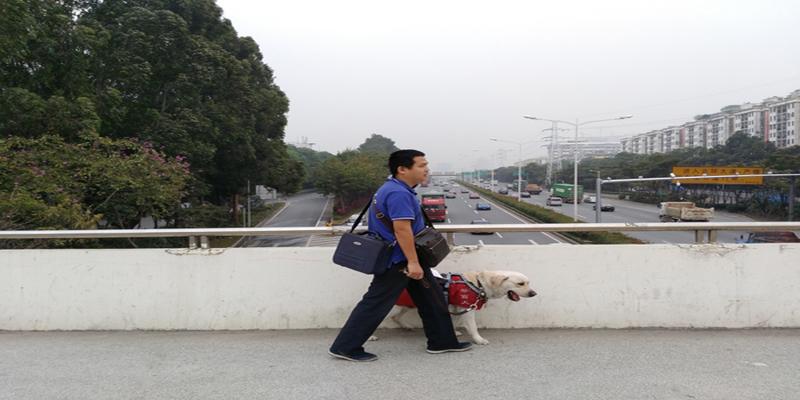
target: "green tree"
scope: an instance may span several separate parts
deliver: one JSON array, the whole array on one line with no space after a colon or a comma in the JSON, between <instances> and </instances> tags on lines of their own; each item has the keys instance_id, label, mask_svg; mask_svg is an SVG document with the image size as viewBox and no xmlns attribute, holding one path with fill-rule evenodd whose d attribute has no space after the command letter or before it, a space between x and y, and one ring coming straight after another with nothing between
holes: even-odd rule
<instances>
[{"instance_id":1,"label":"green tree","mask_svg":"<svg viewBox=\"0 0 800 400\"><path fill-rule=\"evenodd\" d=\"M373 134L368 138L358 147L358 151L363 152L371 152L383 154L387 155L395 151L400 150L396 146L393 140L378 134Z\"/></svg>"},{"instance_id":2,"label":"green tree","mask_svg":"<svg viewBox=\"0 0 800 400\"><path fill-rule=\"evenodd\" d=\"M0 7L0 137L18 136L28 138L59 135L68 143L93 143L99 136L117 139L137 139L162 151L169 157L183 156L190 162L192 175L188 196L194 198L209 196L217 205L236 200L238 194L244 192L246 182L268 185L285 192L297 191L303 179L303 166L290 156L283 140L289 100L274 82L272 70L266 65L256 43L249 37L239 37L214 0L181 1L177 0L4 0Z\"/></svg>"},{"instance_id":3,"label":"green tree","mask_svg":"<svg viewBox=\"0 0 800 400\"><path fill-rule=\"evenodd\" d=\"M299 148L289 145L288 150L289 156L298 161L303 165L304 179L301 187L308 189L314 187L314 178L318 173L318 171L322 163L328 159L334 157L331 153L325 152L318 152L309 148Z\"/></svg>"},{"instance_id":4,"label":"green tree","mask_svg":"<svg viewBox=\"0 0 800 400\"><path fill-rule=\"evenodd\" d=\"M318 170L315 182L317 189L324 194L334 194L336 201L334 208L340 213L346 212L357 206L366 198L370 196L384 181L389 173L386 164L386 156L378 153L363 153L356 151L348 150L324 161Z\"/></svg>"},{"instance_id":5,"label":"green tree","mask_svg":"<svg viewBox=\"0 0 800 400\"><path fill-rule=\"evenodd\" d=\"M98 138L91 142L76 144L69 143L59 136L42 136L34 139L15 137L0 140L0 229L83 229L99 227L112 228L133 228L145 214L157 218L168 216L178 208L190 176L188 164L181 157L171 158L149 145L130 140L113 140L106 138Z\"/></svg>"}]
</instances>

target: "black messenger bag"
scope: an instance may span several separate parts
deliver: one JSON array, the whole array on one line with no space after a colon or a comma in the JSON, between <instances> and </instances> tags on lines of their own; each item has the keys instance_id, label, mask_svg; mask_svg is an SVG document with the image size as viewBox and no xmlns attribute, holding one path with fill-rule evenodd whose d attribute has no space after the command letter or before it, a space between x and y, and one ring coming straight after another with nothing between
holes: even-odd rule
<instances>
[{"instance_id":1,"label":"black messenger bag","mask_svg":"<svg viewBox=\"0 0 800 400\"><path fill-rule=\"evenodd\" d=\"M388 269L396 242L387 242L374 232L370 232L354 233L355 228L360 224L362 218L373 202L372 198L356 220L349 232L344 234L338 244L333 256L333 262L338 265L360 272L367 274L380 275Z\"/></svg>"},{"instance_id":2,"label":"black messenger bag","mask_svg":"<svg viewBox=\"0 0 800 400\"><path fill-rule=\"evenodd\" d=\"M416 234L414 239L417 255L421 266L427 268L434 268L449 254L450 248L445 238L440 232L436 230L421 205L420 207L421 211L426 224L425 228ZM393 225L389 219L381 212L377 208L377 203L374 201L376 209L376 216L386 225L388 229L393 231Z\"/></svg>"}]
</instances>

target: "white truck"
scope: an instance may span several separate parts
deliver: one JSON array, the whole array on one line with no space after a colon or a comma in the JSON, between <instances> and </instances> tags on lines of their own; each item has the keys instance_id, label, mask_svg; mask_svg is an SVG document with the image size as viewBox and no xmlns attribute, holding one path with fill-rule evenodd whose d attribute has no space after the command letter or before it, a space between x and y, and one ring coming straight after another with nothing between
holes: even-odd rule
<instances>
[{"instance_id":1,"label":"white truck","mask_svg":"<svg viewBox=\"0 0 800 400\"><path fill-rule=\"evenodd\" d=\"M688 221L695 222L705 222L709 221L713 218L714 208L706 208L698 207L692 202L661 202L659 208L659 219L663 222Z\"/></svg>"}]
</instances>

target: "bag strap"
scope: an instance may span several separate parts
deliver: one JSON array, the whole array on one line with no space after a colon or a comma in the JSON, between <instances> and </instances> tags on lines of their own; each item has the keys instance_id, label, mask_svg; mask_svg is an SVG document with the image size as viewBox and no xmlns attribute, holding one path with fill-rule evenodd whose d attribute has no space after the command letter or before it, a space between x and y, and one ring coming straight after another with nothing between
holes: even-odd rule
<instances>
[{"instance_id":1,"label":"bag strap","mask_svg":"<svg viewBox=\"0 0 800 400\"><path fill-rule=\"evenodd\" d=\"M386 215L379 210L377 206L377 197L375 196L372 201L372 204L375 208L375 214L378 219L386 226L389 231L394 232L393 225ZM430 227L435 229L432 223L429 218L425 212L424 208L420 204L420 210L423 216L424 221L426 226Z\"/></svg>"},{"instance_id":2,"label":"bag strap","mask_svg":"<svg viewBox=\"0 0 800 400\"><path fill-rule=\"evenodd\" d=\"M421 204L420 207L423 217L425 221L426 226L428 226L432 228L434 228L434 227L431 221L425 212L425 211Z\"/></svg>"},{"instance_id":3,"label":"bag strap","mask_svg":"<svg viewBox=\"0 0 800 400\"><path fill-rule=\"evenodd\" d=\"M381 212L378 208L377 203L377 196L374 196L371 203L375 210L375 214L377 218L381 221L390 232L394 233L393 225L386 215Z\"/></svg>"},{"instance_id":4,"label":"bag strap","mask_svg":"<svg viewBox=\"0 0 800 400\"><path fill-rule=\"evenodd\" d=\"M374 194L367 203L363 209L354 223L350 230L351 234L355 229L359 225L361 221L363 216L369 208L372 203L372 198L376 197L375 196Z\"/></svg>"}]
</instances>

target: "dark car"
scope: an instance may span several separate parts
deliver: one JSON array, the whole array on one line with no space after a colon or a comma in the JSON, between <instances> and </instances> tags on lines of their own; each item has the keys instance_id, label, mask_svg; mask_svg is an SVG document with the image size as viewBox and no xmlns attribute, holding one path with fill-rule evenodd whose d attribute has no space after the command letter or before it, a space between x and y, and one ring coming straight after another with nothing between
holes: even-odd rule
<instances>
[{"instance_id":1,"label":"dark car","mask_svg":"<svg viewBox=\"0 0 800 400\"><path fill-rule=\"evenodd\" d=\"M530 198L531 196L532 195L528 192L521 192L520 194L521 198Z\"/></svg>"},{"instance_id":2,"label":"dark car","mask_svg":"<svg viewBox=\"0 0 800 400\"><path fill-rule=\"evenodd\" d=\"M460 193L467 193L470 192L466 189L462 189L461 188Z\"/></svg>"},{"instance_id":3,"label":"dark car","mask_svg":"<svg viewBox=\"0 0 800 400\"><path fill-rule=\"evenodd\" d=\"M611 205L601 205L601 212L613 212L615 211L615 207ZM596 210L597 209L597 205L594 205L592 210Z\"/></svg>"},{"instance_id":4,"label":"dark car","mask_svg":"<svg viewBox=\"0 0 800 400\"><path fill-rule=\"evenodd\" d=\"M795 233L788 231L784 232L754 232L749 234L744 243L796 243L800 242L800 238Z\"/></svg>"},{"instance_id":5,"label":"dark car","mask_svg":"<svg viewBox=\"0 0 800 400\"><path fill-rule=\"evenodd\" d=\"M491 210L491 205L487 203L476 203L475 208L477 210Z\"/></svg>"},{"instance_id":6,"label":"dark car","mask_svg":"<svg viewBox=\"0 0 800 400\"><path fill-rule=\"evenodd\" d=\"M478 219L476 220L472 220L470 224L473 225L482 225L489 224L488 220L482 219ZM495 233L493 232L471 232L471 234L476 235L491 235Z\"/></svg>"},{"instance_id":7,"label":"dark car","mask_svg":"<svg viewBox=\"0 0 800 400\"><path fill-rule=\"evenodd\" d=\"M506 189L499 189L498 193L501 194L506 195L510 192Z\"/></svg>"}]
</instances>

